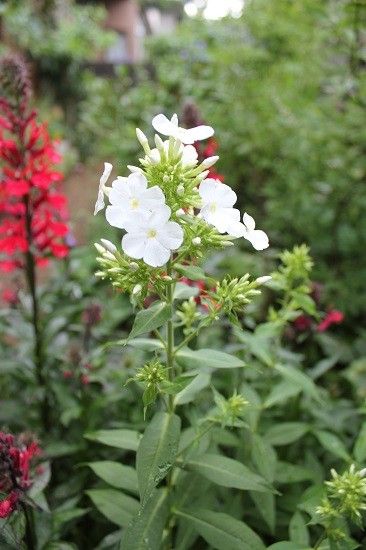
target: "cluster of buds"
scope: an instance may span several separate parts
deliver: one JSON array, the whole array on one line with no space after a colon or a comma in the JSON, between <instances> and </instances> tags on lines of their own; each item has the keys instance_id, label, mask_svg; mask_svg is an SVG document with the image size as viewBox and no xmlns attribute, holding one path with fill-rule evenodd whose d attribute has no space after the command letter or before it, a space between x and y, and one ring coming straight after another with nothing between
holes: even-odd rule
<instances>
[{"instance_id":1,"label":"cluster of buds","mask_svg":"<svg viewBox=\"0 0 366 550\"><path fill-rule=\"evenodd\" d=\"M362 522L362 514L366 509L366 469L356 470L355 465L353 464L342 474L338 474L333 468L331 472L333 480L325 482L327 494L316 511L324 523L329 538L337 540L346 536L338 527L338 523L340 519L348 519L361 526Z\"/></svg>"},{"instance_id":2,"label":"cluster of buds","mask_svg":"<svg viewBox=\"0 0 366 550\"><path fill-rule=\"evenodd\" d=\"M154 403L162 389L162 385L168 382L168 375L166 367L157 359L153 359L137 371L135 378L136 381L142 382L144 386L144 390L142 398L145 412L148 406Z\"/></svg>"},{"instance_id":3,"label":"cluster of buds","mask_svg":"<svg viewBox=\"0 0 366 550\"><path fill-rule=\"evenodd\" d=\"M129 293L133 301L137 303L143 302L150 290L158 293L162 292L170 278L167 275L165 269L153 269L143 262L139 260L133 261L122 252L118 251L115 245L106 239L101 239L101 242L94 245L100 255L96 259L100 268L94 275L103 280L109 280L114 288Z\"/></svg>"},{"instance_id":4,"label":"cluster of buds","mask_svg":"<svg viewBox=\"0 0 366 550\"><path fill-rule=\"evenodd\" d=\"M2 113L0 120L0 155L3 165L3 174L0 180L0 213L1 217L0 230L0 269L9 272L25 266L24 254L30 251L38 265L45 265L49 257L62 258L70 252L65 240L69 231L67 223L68 214L65 196L57 190L56 184L62 179L62 174L53 168L61 159L51 140L46 125L36 122L37 113L29 109L30 86L26 66L20 57L12 55L3 59L0 64L0 105Z\"/></svg>"},{"instance_id":5,"label":"cluster of buds","mask_svg":"<svg viewBox=\"0 0 366 550\"><path fill-rule=\"evenodd\" d=\"M0 494L5 495L0 502L0 518L5 518L11 515L16 508L18 503L22 501L25 493L32 485L32 480L30 476L30 466L33 458L38 456L42 453L36 442L32 441L23 436L16 437L11 434L0 432Z\"/></svg>"},{"instance_id":6,"label":"cluster of buds","mask_svg":"<svg viewBox=\"0 0 366 550\"><path fill-rule=\"evenodd\" d=\"M217 412L214 418L216 422L218 422L224 426L239 427L243 425L242 419L246 412L249 402L241 395L236 392L227 399L225 398L215 390L214 397L217 408Z\"/></svg>"},{"instance_id":7,"label":"cluster of buds","mask_svg":"<svg viewBox=\"0 0 366 550\"><path fill-rule=\"evenodd\" d=\"M260 277L250 282L248 273L239 279L227 276L223 280L218 282L214 291L207 292L209 299L207 303L211 315L217 316L221 313L226 314L231 320L236 321L238 315L243 312L245 306L251 302L252 297L261 293L259 287L271 280L271 276L266 276Z\"/></svg>"},{"instance_id":8,"label":"cluster of buds","mask_svg":"<svg viewBox=\"0 0 366 550\"><path fill-rule=\"evenodd\" d=\"M192 297L182 303L180 308L177 312L177 316L183 328L183 332L185 336L186 336L193 332L197 321L201 318L202 314L198 309L197 302L195 297Z\"/></svg>"}]
</instances>

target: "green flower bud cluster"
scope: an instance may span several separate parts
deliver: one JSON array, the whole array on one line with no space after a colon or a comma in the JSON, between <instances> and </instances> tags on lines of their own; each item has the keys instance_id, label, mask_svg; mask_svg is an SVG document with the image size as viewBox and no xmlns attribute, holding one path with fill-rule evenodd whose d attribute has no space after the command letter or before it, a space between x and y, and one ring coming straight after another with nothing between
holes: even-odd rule
<instances>
[{"instance_id":1,"label":"green flower bud cluster","mask_svg":"<svg viewBox=\"0 0 366 550\"><path fill-rule=\"evenodd\" d=\"M214 395L215 402L218 408L218 413L215 418L215 419L223 425L234 426L242 426L242 418L245 414L249 403L244 397L236 392L230 397L226 399L220 394L215 390Z\"/></svg>"},{"instance_id":2,"label":"green flower bud cluster","mask_svg":"<svg viewBox=\"0 0 366 550\"><path fill-rule=\"evenodd\" d=\"M233 245L230 236L220 234L214 226L208 224L203 220L196 216L192 216L183 213L183 214L179 216L179 222L183 229L185 234L183 246L181 247L182 255L189 256L193 256L196 258L201 258L207 250L214 249L222 249Z\"/></svg>"},{"instance_id":3,"label":"green flower bud cluster","mask_svg":"<svg viewBox=\"0 0 366 550\"><path fill-rule=\"evenodd\" d=\"M332 508L336 510L337 514L350 518L354 522L359 523L361 519L361 511L366 510L366 469L360 470L356 470L355 466L353 463L349 469L340 475L333 468L331 472L333 479L330 481L326 481L328 501L331 503ZM319 513L325 512L323 510Z\"/></svg>"},{"instance_id":4,"label":"green flower bud cluster","mask_svg":"<svg viewBox=\"0 0 366 550\"><path fill-rule=\"evenodd\" d=\"M166 367L157 359L154 359L143 366L136 374L135 379L143 383L145 388L142 398L144 406L144 412L146 412L147 407L155 402L161 390L160 385L168 381L168 376Z\"/></svg>"},{"instance_id":5,"label":"green flower bud cluster","mask_svg":"<svg viewBox=\"0 0 366 550\"><path fill-rule=\"evenodd\" d=\"M184 328L183 327L183 332L186 337L189 334L194 330L194 326L197 320L198 320L203 316L198 310L197 305L194 298L192 297L188 300L183 302L180 308L177 312L177 316L180 320L181 324Z\"/></svg>"},{"instance_id":6,"label":"green flower bud cluster","mask_svg":"<svg viewBox=\"0 0 366 550\"><path fill-rule=\"evenodd\" d=\"M238 314L240 314L248 303L250 303L253 296L260 294L260 290L257 289L261 285L261 281L249 281L249 273L239 279L228 276L218 283L214 291L208 292L210 300L207 304L211 315L219 315L220 313L224 313L228 315L231 320L236 320Z\"/></svg>"},{"instance_id":7,"label":"green flower bud cluster","mask_svg":"<svg viewBox=\"0 0 366 550\"><path fill-rule=\"evenodd\" d=\"M103 280L109 280L114 288L127 292L131 295L131 299L135 302L143 301L150 290L159 293L163 293L167 283L166 278L166 273L164 269L152 268L140 260L132 260L122 252L118 251L114 245L103 238L100 243L94 243L99 255L96 259L99 265L99 269L94 275Z\"/></svg>"},{"instance_id":8,"label":"green flower bud cluster","mask_svg":"<svg viewBox=\"0 0 366 550\"><path fill-rule=\"evenodd\" d=\"M145 174L151 186L156 185L160 187L163 191L166 199L166 203L171 207L174 219L174 212L182 208L199 207L201 201L197 188L200 183L208 174L208 167L204 160L199 166L188 165L182 162L183 146L181 142L177 139L170 137L168 142L164 143L157 134L155 140L156 149L151 152L147 139L138 139L143 146L146 156L139 159Z\"/></svg>"},{"instance_id":9,"label":"green flower bud cluster","mask_svg":"<svg viewBox=\"0 0 366 550\"><path fill-rule=\"evenodd\" d=\"M340 475L332 468L331 472L333 480L325 482L327 495L323 499L321 504L316 510L324 525L327 535L330 540L337 541L344 539L348 539L348 534L344 521L349 519L358 525L362 527L362 512L366 510L366 469L356 470L355 466L353 463L349 469Z\"/></svg>"}]
</instances>

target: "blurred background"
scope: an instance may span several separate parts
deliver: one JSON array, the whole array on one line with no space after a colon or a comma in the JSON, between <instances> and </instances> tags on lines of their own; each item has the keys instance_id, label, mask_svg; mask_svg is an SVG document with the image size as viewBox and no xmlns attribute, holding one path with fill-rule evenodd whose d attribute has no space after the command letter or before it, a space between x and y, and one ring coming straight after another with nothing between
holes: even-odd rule
<instances>
[{"instance_id":1,"label":"blurred background","mask_svg":"<svg viewBox=\"0 0 366 550\"><path fill-rule=\"evenodd\" d=\"M366 3L361 0L107 0L9 0L1 3L1 51L22 51L30 64L35 95L33 99L54 138L58 138L66 176L65 189L70 200L71 220L76 238L81 243L90 242L94 222L91 214L103 161L112 162L121 176L126 174L126 164L135 164L140 151L134 134L137 125L151 137L151 117L160 112L171 115L176 111L187 127L203 121L217 130L209 152L219 154L218 175L237 191L241 208L250 212L270 235L272 251L302 243L309 244L315 263L314 279L322 284L328 305L341 309L357 329L363 323L366 300L365 278L366 210L366 127L365 123L366 89Z\"/></svg>"}]
</instances>

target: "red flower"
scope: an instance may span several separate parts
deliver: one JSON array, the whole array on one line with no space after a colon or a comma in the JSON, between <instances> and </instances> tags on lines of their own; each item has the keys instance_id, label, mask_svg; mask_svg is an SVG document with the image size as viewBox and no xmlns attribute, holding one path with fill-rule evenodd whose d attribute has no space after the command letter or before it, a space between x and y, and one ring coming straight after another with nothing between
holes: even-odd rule
<instances>
[{"instance_id":1,"label":"red flower","mask_svg":"<svg viewBox=\"0 0 366 550\"><path fill-rule=\"evenodd\" d=\"M319 332L323 332L327 330L330 326L334 324L338 324L342 323L344 319L344 315L341 311L337 310L332 310L328 312L326 316L317 327L317 331Z\"/></svg>"},{"instance_id":2,"label":"red flower","mask_svg":"<svg viewBox=\"0 0 366 550\"><path fill-rule=\"evenodd\" d=\"M0 106L2 114L0 121L0 157L2 161L2 176L0 180L0 211L1 215L0 236L0 270L9 272L24 266L24 252L31 251L38 266L45 264L48 257L63 258L70 252L64 237L69 233L67 222L68 217L66 199L57 189L56 183L62 179L62 174L55 170L54 164L60 162L60 155L50 137L46 125L38 122L34 111L30 111L28 103L30 89L26 66L17 56L11 56L1 62L4 70L7 68L7 74L15 74L14 83L15 88L9 95L10 99L0 96Z\"/></svg>"},{"instance_id":3,"label":"red flower","mask_svg":"<svg viewBox=\"0 0 366 550\"><path fill-rule=\"evenodd\" d=\"M31 487L32 483L30 476L30 465L33 458L41 454L38 444L33 441L24 442L24 437L20 436L16 438L11 434L6 434L0 431L0 462L1 466L0 475L0 491L6 494L5 498L0 502L0 518L7 518L15 509L19 500L21 500L23 493Z\"/></svg>"},{"instance_id":4,"label":"red flower","mask_svg":"<svg viewBox=\"0 0 366 550\"><path fill-rule=\"evenodd\" d=\"M299 316L293 321L293 325L294 327L297 331L302 332L310 329L312 324L312 318L307 315L304 314Z\"/></svg>"}]
</instances>

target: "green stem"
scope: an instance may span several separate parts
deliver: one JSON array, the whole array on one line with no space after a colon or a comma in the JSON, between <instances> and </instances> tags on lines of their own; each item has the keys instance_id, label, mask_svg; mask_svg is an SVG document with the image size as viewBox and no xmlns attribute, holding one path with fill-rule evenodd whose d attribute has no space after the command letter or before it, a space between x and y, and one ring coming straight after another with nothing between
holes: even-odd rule
<instances>
[{"instance_id":1,"label":"green stem","mask_svg":"<svg viewBox=\"0 0 366 550\"><path fill-rule=\"evenodd\" d=\"M25 254L26 267L25 272L28 286L31 297L32 311L32 321L34 337L34 360L37 380L39 385L44 392L40 406L40 415L44 431L48 432L50 428L50 407L47 392L47 383L43 368L44 359L43 354L43 337L40 324L39 306L37 292L36 270L34 256L32 250L32 240L31 217L32 215L29 200L29 196L25 196L24 201L26 213L25 214L26 236L27 236L28 248Z\"/></svg>"},{"instance_id":2,"label":"green stem","mask_svg":"<svg viewBox=\"0 0 366 550\"><path fill-rule=\"evenodd\" d=\"M173 300L173 285L169 284L167 288L167 304L169 305L171 312L170 318L167 322L167 330L166 353L166 360L168 372L169 380L173 381L175 377L174 362L174 357L175 353L174 346L174 332L173 317L174 313ZM174 412L174 396L169 394L169 408L170 412ZM169 261L167 272L170 277L171 275L171 264Z\"/></svg>"},{"instance_id":3,"label":"green stem","mask_svg":"<svg viewBox=\"0 0 366 550\"><path fill-rule=\"evenodd\" d=\"M190 334L175 348L174 355L181 349L187 345L192 339L198 335L198 334L204 327L209 325L212 320L213 319L209 316L208 316L200 323L194 331Z\"/></svg>"},{"instance_id":4,"label":"green stem","mask_svg":"<svg viewBox=\"0 0 366 550\"><path fill-rule=\"evenodd\" d=\"M34 522L33 511L27 505L23 503L22 506L25 518L25 528L24 541L26 545L27 550L36 550L37 548L36 536Z\"/></svg>"}]
</instances>

